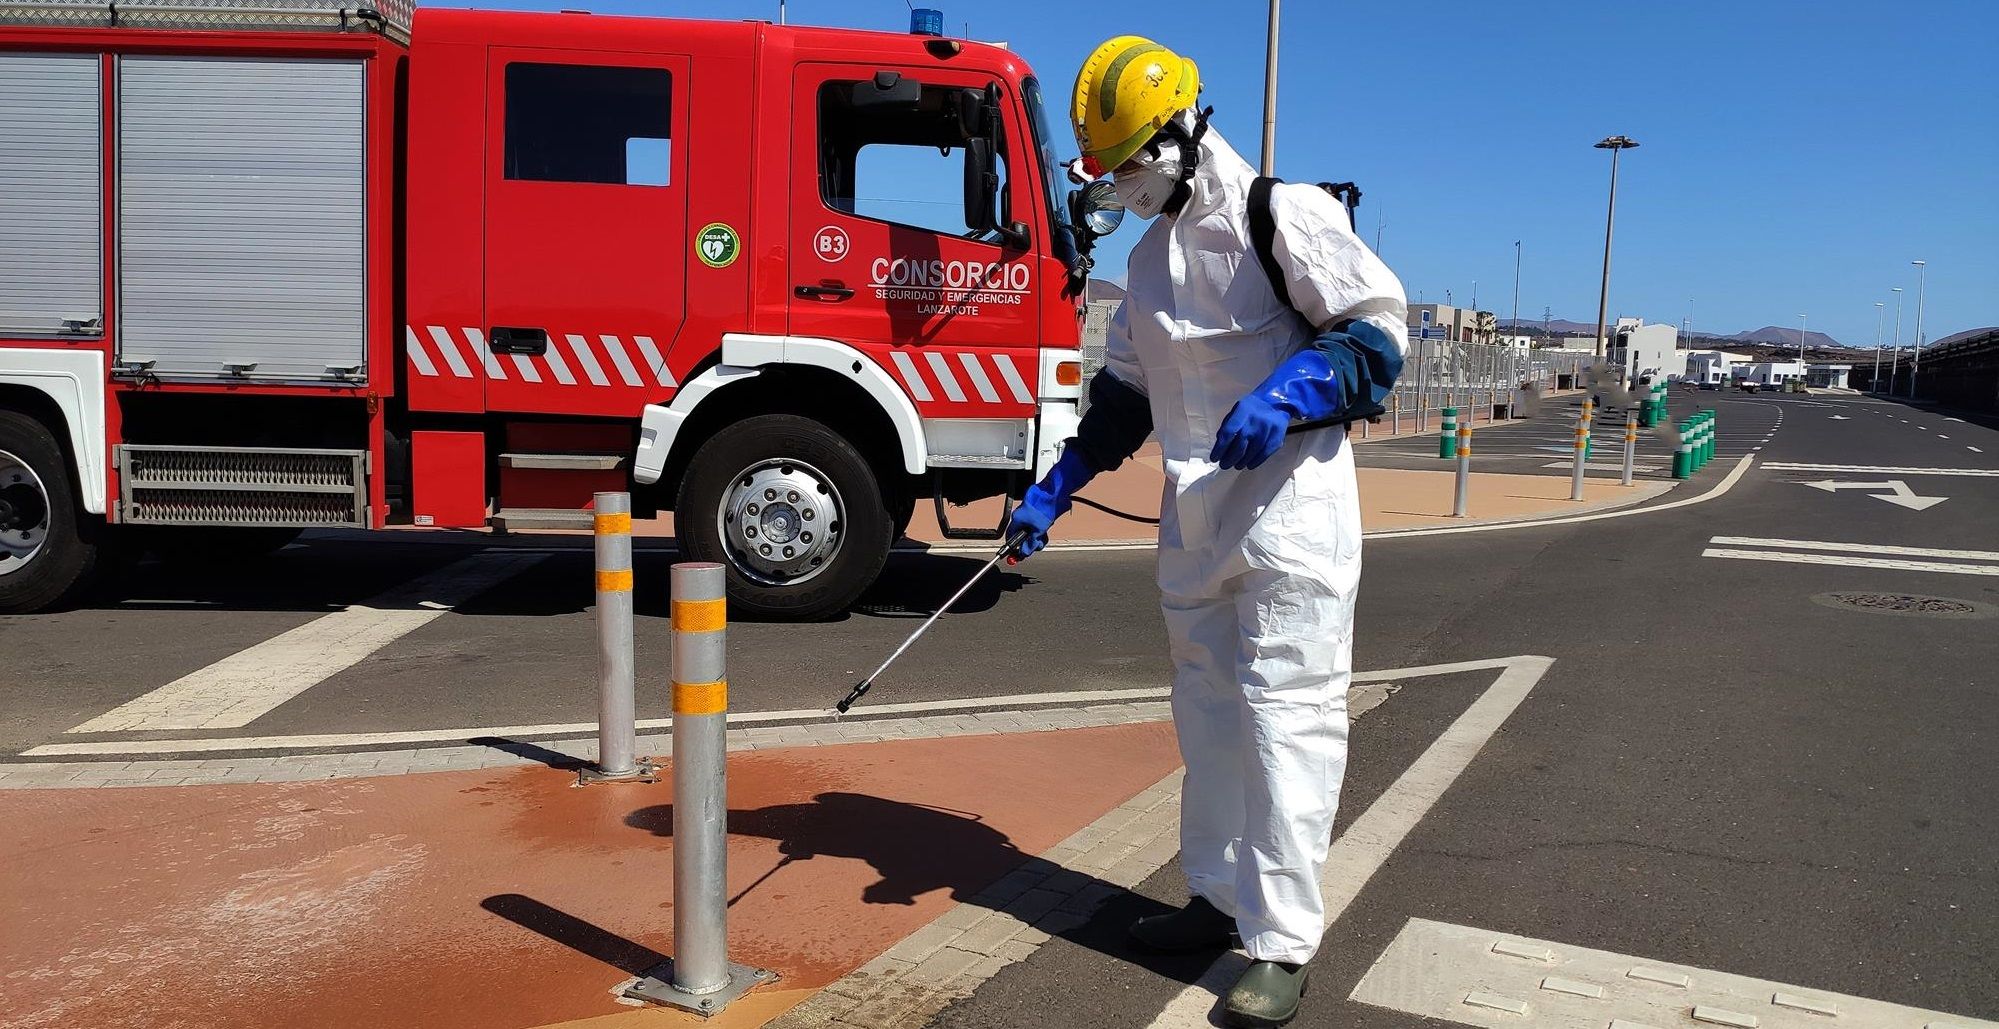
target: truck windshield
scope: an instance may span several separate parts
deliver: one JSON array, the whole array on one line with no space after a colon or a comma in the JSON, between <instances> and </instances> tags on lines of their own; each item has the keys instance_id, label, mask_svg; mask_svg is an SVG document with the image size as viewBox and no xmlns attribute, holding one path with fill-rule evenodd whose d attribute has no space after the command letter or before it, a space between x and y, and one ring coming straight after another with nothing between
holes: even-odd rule
<instances>
[{"instance_id":1,"label":"truck windshield","mask_svg":"<svg viewBox=\"0 0 1999 1029\"><path fill-rule=\"evenodd\" d=\"M1021 89L1029 111L1029 121L1038 158L1038 171L1049 206L1052 247L1054 255L1073 268L1078 260L1073 231L1068 219L1068 207L1060 173L1061 166L1052 143L1042 90L1036 78L1030 76L1023 80Z\"/></svg>"}]
</instances>

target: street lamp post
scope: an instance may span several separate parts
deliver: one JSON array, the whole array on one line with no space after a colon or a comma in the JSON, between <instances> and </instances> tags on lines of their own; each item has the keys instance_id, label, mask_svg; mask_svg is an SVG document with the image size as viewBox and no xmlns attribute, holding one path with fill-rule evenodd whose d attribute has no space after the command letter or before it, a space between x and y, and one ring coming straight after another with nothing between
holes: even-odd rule
<instances>
[{"instance_id":1,"label":"street lamp post","mask_svg":"<svg viewBox=\"0 0 1999 1029\"><path fill-rule=\"evenodd\" d=\"M1806 329L1807 315L1802 313L1799 316L1801 320L1799 350L1799 363L1800 367L1799 378L1802 384L1808 384L1805 360Z\"/></svg>"},{"instance_id":2,"label":"street lamp post","mask_svg":"<svg viewBox=\"0 0 1999 1029\"><path fill-rule=\"evenodd\" d=\"M1870 391L1878 395L1881 391L1878 376L1885 319L1885 302L1874 302L1877 309L1877 337L1875 349L1873 373L1870 379Z\"/></svg>"},{"instance_id":3,"label":"street lamp post","mask_svg":"<svg viewBox=\"0 0 1999 1029\"><path fill-rule=\"evenodd\" d=\"M1912 363L1912 372L1909 397L1912 401L1916 398L1917 376L1919 372L1921 351L1924 344L1924 310L1926 261L1915 260L1910 263L1918 268L1919 284L1918 318Z\"/></svg>"},{"instance_id":4,"label":"street lamp post","mask_svg":"<svg viewBox=\"0 0 1999 1029\"><path fill-rule=\"evenodd\" d=\"M1600 360L1604 355L1606 339L1607 292L1610 275L1619 150L1640 146L1637 142L1623 135L1606 137L1593 147L1600 149L1609 149L1612 153L1612 159L1600 296L1595 345L1595 357Z\"/></svg>"},{"instance_id":5,"label":"street lamp post","mask_svg":"<svg viewBox=\"0 0 1999 1029\"><path fill-rule=\"evenodd\" d=\"M1521 263L1521 241L1516 240L1514 245L1516 250L1516 262L1511 321L1511 332L1518 334L1518 309Z\"/></svg>"},{"instance_id":6,"label":"street lamp post","mask_svg":"<svg viewBox=\"0 0 1999 1029\"><path fill-rule=\"evenodd\" d=\"M1277 74L1279 47L1280 0L1269 0L1268 10L1265 87L1260 175L1274 176L1274 149L1277 91Z\"/></svg>"},{"instance_id":7,"label":"street lamp post","mask_svg":"<svg viewBox=\"0 0 1999 1029\"><path fill-rule=\"evenodd\" d=\"M1900 287L1892 287L1891 292L1895 294L1896 306L1896 315L1894 326L1893 346L1894 356L1891 361L1891 378L1888 391L1891 396L1894 391L1894 384L1899 372L1900 327L1902 316L1902 302L1904 289Z\"/></svg>"}]
</instances>

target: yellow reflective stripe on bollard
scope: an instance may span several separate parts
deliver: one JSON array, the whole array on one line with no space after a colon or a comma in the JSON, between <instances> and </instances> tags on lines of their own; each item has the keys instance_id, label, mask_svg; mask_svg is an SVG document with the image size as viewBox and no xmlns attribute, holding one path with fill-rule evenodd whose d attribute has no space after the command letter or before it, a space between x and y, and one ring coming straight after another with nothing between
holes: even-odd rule
<instances>
[{"instance_id":1,"label":"yellow reflective stripe on bollard","mask_svg":"<svg viewBox=\"0 0 1999 1029\"><path fill-rule=\"evenodd\" d=\"M629 569L613 571L601 570L596 571L596 588L598 592L630 592L633 588L633 572Z\"/></svg>"},{"instance_id":2,"label":"yellow reflective stripe on bollard","mask_svg":"<svg viewBox=\"0 0 1999 1029\"><path fill-rule=\"evenodd\" d=\"M594 529L597 534L629 534L631 530L631 515L627 513L613 513L594 515Z\"/></svg>"},{"instance_id":3,"label":"yellow reflective stripe on bollard","mask_svg":"<svg viewBox=\"0 0 1999 1029\"><path fill-rule=\"evenodd\" d=\"M706 683L673 683L673 713L677 715L704 715L719 714L727 711L727 680Z\"/></svg>"},{"instance_id":4,"label":"yellow reflective stripe on bollard","mask_svg":"<svg viewBox=\"0 0 1999 1029\"><path fill-rule=\"evenodd\" d=\"M726 601L720 598L708 600L673 600L671 607L671 627L674 631L687 632L705 632L723 629L726 625Z\"/></svg>"}]
</instances>

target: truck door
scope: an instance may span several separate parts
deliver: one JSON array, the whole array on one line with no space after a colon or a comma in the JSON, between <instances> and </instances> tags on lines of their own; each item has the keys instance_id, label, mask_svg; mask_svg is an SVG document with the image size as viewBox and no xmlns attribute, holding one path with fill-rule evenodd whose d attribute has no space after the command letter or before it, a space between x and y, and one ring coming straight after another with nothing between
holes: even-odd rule
<instances>
[{"instance_id":1,"label":"truck door","mask_svg":"<svg viewBox=\"0 0 1999 1029\"><path fill-rule=\"evenodd\" d=\"M665 402L677 385L666 359L684 319L688 148L675 142L689 123L688 58L676 56L494 47L489 58L485 249L485 325L478 327L478 357L485 364L487 409L499 412L633 416L647 403Z\"/></svg>"},{"instance_id":2,"label":"truck door","mask_svg":"<svg viewBox=\"0 0 1999 1029\"><path fill-rule=\"evenodd\" d=\"M996 77L975 72L871 65L806 64L797 73L793 106L799 123L792 172L789 326L791 334L835 339L866 350L901 382L926 418L1029 418L1033 417L1041 290L1034 259L1046 221L1032 214L1036 175L1017 100ZM993 87L1000 90L998 224L1025 223L1024 239L1008 245L998 233L968 230L964 174L967 151L960 112L964 96Z\"/></svg>"}]
</instances>

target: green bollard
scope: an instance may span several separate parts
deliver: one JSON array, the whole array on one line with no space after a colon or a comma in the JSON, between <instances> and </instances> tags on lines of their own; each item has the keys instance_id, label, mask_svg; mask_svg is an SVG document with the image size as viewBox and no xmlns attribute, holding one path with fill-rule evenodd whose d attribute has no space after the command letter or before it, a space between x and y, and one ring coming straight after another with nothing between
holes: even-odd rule
<instances>
[{"instance_id":1,"label":"green bollard","mask_svg":"<svg viewBox=\"0 0 1999 1029\"><path fill-rule=\"evenodd\" d=\"M1686 422L1678 425L1679 439L1675 446L1672 467L1672 476L1676 479L1687 479L1691 474L1692 446L1689 436L1690 427Z\"/></svg>"},{"instance_id":2,"label":"green bollard","mask_svg":"<svg viewBox=\"0 0 1999 1029\"><path fill-rule=\"evenodd\" d=\"M1701 463L1703 467L1712 460L1715 441L1715 413L1710 409L1704 413L1702 425L1702 446Z\"/></svg>"},{"instance_id":3,"label":"green bollard","mask_svg":"<svg viewBox=\"0 0 1999 1029\"><path fill-rule=\"evenodd\" d=\"M1454 407L1447 407L1442 410L1441 432L1439 442L1439 457L1447 459L1454 458L1457 452L1457 423L1458 409Z\"/></svg>"}]
</instances>

